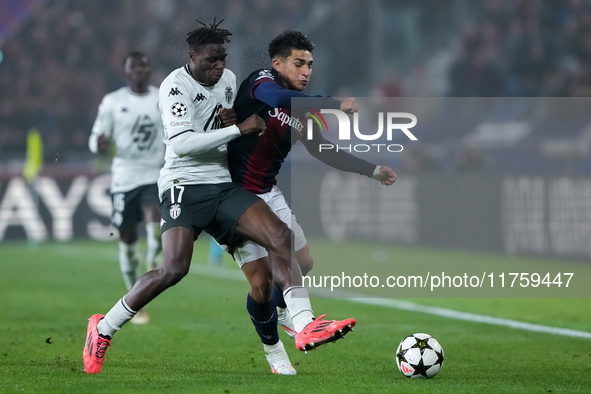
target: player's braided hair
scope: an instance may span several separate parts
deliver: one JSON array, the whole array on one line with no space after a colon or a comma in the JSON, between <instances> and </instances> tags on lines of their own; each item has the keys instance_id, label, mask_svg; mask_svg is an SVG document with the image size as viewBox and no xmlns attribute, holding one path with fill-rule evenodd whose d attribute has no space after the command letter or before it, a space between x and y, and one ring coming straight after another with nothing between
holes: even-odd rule
<instances>
[{"instance_id":1,"label":"player's braided hair","mask_svg":"<svg viewBox=\"0 0 591 394\"><path fill-rule=\"evenodd\" d=\"M280 57L285 58L291 55L292 50L305 50L312 52L315 46L311 40L301 32L292 30L286 30L273 39L269 44L268 51L270 58Z\"/></svg>"},{"instance_id":2,"label":"player's braided hair","mask_svg":"<svg viewBox=\"0 0 591 394\"><path fill-rule=\"evenodd\" d=\"M214 18L214 22L208 26L204 23L198 20L195 20L203 26L196 29L188 33L188 36L186 40L191 49L197 49L197 47L209 44L223 44L231 42L228 37L232 35L228 30L219 28L219 25L225 20L223 19L216 23L216 18Z\"/></svg>"}]
</instances>

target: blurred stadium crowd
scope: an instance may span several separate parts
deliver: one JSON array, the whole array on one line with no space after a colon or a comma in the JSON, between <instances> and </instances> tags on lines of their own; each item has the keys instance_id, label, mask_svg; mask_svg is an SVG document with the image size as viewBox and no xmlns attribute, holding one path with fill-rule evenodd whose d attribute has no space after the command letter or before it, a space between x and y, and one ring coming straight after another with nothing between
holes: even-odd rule
<instances>
[{"instance_id":1,"label":"blurred stadium crowd","mask_svg":"<svg viewBox=\"0 0 591 394\"><path fill-rule=\"evenodd\" d=\"M201 0L110 0L75 2L68 0L38 1L14 29L2 31L0 74L0 164L24 158L26 130L37 126L44 137L46 160L69 162L89 161L87 140L101 97L124 84L121 74L123 56L134 50L145 51L153 61L153 81L156 85L173 69L186 62L185 34L197 26L195 18L210 24L214 16L225 19L223 26L233 33L228 65L241 81L251 70L267 64L266 47L269 40L284 29L298 29L308 34L317 45L315 72L309 91L354 96L440 96L575 97L591 95L591 0L485 0L481 1L459 0L374 0L367 2L328 0L273 1L267 0L217 2ZM24 0L2 0L0 6L30 3Z\"/></svg>"},{"instance_id":2,"label":"blurred stadium crowd","mask_svg":"<svg viewBox=\"0 0 591 394\"><path fill-rule=\"evenodd\" d=\"M448 93L452 96L511 96L515 97L558 96L589 96L591 92L591 4L585 0L551 1L537 2L529 0L504 1L500 0L488 0L474 19L465 21L460 30L460 40L449 75L451 88Z\"/></svg>"},{"instance_id":3,"label":"blurred stadium crowd","mask_svg":"<svg viewBox=\"0 0 591 394\"><path fill-rule=\"evenodd\" d=\"M48 154L59 152L61 160L75 160L78 152L86 155L88 136L100 101L105 94L123 85L122 60L127 53L138 49L147 53L153 63L153 83L158 84L173 69L186 62L186 47L184 40L187 32L197 27L196 18L211 24L214 15L226 17L224 25L239 38L248 28L248 37L255 42L263 42L274 33L292 24L298 13L287 1L285 6L277 6L268 1L257 1L253 7L247 6L242 2L180 1L107 0L98 2L81 2L49 0L39 5L27 18L25 23L13 34L8 36L2 46L4 60L0 65L0 90L3 96L0 109L2 137L0 144L1 156L24 152L25 132L34 125L41 130ZM272 19L272 13L282 14L281 24L267 23ZM298 2L303 12L307 2ZM241 23L246 19L248 24Z\"/></svg>"}]
</instances>

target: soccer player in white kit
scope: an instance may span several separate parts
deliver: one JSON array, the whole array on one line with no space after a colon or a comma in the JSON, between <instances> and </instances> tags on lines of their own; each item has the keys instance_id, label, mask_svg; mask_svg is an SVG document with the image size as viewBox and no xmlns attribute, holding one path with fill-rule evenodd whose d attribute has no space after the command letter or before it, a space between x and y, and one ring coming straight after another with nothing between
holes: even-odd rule
<instances>
[{"instance_id":1,"label":"soccer player in white kit","mask_svg":"<svg viewBox=\"0 0 591 394\"><path fill-rule=\"evenodd\" d=\"M89 320L83 356L86 373L99 373L112 336L143 307L169 287L179 282L189 271L194 241L204 229L220 243L232 247L247 238L268 250L269 263L249 263L241 266L250 286L246 304L253 324L262 341L266 357L273 373L294 375L295 371L278 336L276 307L271 295L274 281L281 286L296 329L296 348L304 351L338 339L356 324L354 318L340 321L315 319L306 290L303 286L299 266L290 264L294 258L291 248L292 232L261 199L231 181L228 165L226 143L242 135L263 133L266 129L264 121L257 115L252 115L236 126L236 115L231 108L235 93L235 75L225 68L226 46L230 32L219 28L215 21L213 25L199 28L188 34L190 64L173 71L162 83L160 89L160 108L165 130L165 163L158 182L161 202L160 206L162 241L164 259L162 268L145 273L126 295L118 301L106 315L94 314Z\"/></svg>"},{"instance_id":2,"label":"soccer player in white kit","mask_svg":"<svg viewBox=\"0 0 591 394\"><path fill-rule=\"evenodd\" d=\"M131 289L137 280L139 260L138 253L138 225L144 220L147 237L147 245L145 257L146 271L158 268L157 257L161 249L160 218L158 209L159 205L157 185L160 171L164 163L165 146L162 140L164 135L158 104L158 87L149 85L151 69L148 57L144 53L134 52L124 58L124 70L126 86L108 94L104 97L99 107L89 140L89 148L94 153L103 153L113 143L116 149L111 168L112 180L110 189L112 200L112 224L119 230L119 264L127 289ZM133 319L133 323L147 323L149 319L147 312L143 309Z\"/></svg>"}]
</instances>

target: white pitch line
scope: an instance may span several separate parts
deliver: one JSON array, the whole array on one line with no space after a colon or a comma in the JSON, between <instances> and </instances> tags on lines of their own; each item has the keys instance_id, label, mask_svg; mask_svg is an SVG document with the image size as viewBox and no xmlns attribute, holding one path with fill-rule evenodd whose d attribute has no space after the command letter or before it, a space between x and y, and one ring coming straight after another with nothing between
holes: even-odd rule
<instances>
[{"instance_id":1,"label":"white pitch line","mask_svg":"<svg viewBox=\"0 0 591 394\"><path fill-rule=\"evenodd\" d=\"M429 314L460 320L502 326L535 332L539 332L572 337L586 338L591 339L591 332L581 331L564 328L541 325L500 318L453 310L445 308L428 306L417 304L413 302L394 299L360 297L362 294L350 292L338 291L330 291L323 289L309 288L310 292L321 296L342 299L357 303L379 306ZM191 267L191 272L199 275L227 279L245 281L245 278L241 271L220 267L215 267L193 264Z\"/></svg>"}]
</instances>

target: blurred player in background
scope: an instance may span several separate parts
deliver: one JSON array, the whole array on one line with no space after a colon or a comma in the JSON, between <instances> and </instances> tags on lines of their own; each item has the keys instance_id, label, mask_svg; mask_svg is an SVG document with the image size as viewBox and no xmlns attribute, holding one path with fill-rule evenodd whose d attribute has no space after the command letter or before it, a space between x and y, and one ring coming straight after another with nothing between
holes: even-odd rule
<instances>
[{"instance_id":1,"label":"blurred player in background","mask_svg":"<svg viewBox=\"0 0 591 394\"><path fill-rule=\"evenodd\" d=\"M233 247L245 238L264 246L268 253L270 262L246 264L241 268L250 284L247 306L253 324L263 343L267 359L273 373L292 375L296 373L278 336L276 307L271 294L274 281L280 285L292 315L296 331L296 348L306 350L340 338L355 325L355 320L329 321L314 318L307 292L302 285L301 273L297 264L292 268L291 231L263 201L237 184L233 183L228 169L227 142L245 134L259 134L265 131L265 122L257 115L251 115L236 125L236 116L231 108L235 97L235 75L225 68L227 43L231 32L218 28L215 19L213 25L201 27L188 34L190 64L175 70L162 82L159 93L161 113L165 129L165 163L158 182L161 202L160 209L163 253L164 259L162 267L144 274L127 295L120 299L106 315L96 314L89 319L86 345L82 351L86 373L99 373L112 336L142 308L163 291L179 282L189 271L194 241L202 231L206 231L222 244Z\"/></svg>"},{"instance_id":2,"label":"blurred player in background","mask_svg":"<svg viewBox=\"0 0 591 394\"><path fill-rule=\"evenodd\" d=\"M112 223L119 231L119 263L127 289L131 289L138 279L138 225L144 220L147 237L147 248L145 256L146 271L158 268L157 257L161 249L159 205L157 184L160 170L164 163L163 127L158 106L158 88L149 85L151 72L150 61L146 55L135 51L124 58L124 73L127 85L106 95L101 102L89 141L89 148L94 153L102 153L107 151L111 144L115 145L116 152L111 165L112 179L110 191L112 198ZM149 322L147 311L141 310L132 321L139 324Z\"/></svg>"},{"instance_id":3,"label":"blurred player in background","mask_svg":"<svg viewBox=\"0 0 591 394\"><path fill-rule=\"evenodd\" d=\"M305 130L292 132L292 124L305 124L302 111L292 111L291 99L295 97L318 97L318 109L339 109L347 113L357 112L358 108L355 98L348 98L341 101L326 96L313 96L303 93L311 77L314 45L305 35L296 31L285 31L272 40L268 49L273 68L254 71L244 80L239 89L234 106L239 122L255 113L266 121L266 133L261 136L243 136L228 143L229 166L233 181L241 185L264 200L280 218L293 230L295 237L294 246L296 258L304 276L312 269L313 262L306 239L301 228L276 183L276 177L293 144L300 140L314 157L339 170L358 173L380 181L383 185L392 185L398 176L388 167L375 165L343 151L326 150L319 153L319 144L328 142L317 132L311 141L304 136ZM236 248L233 255L240 266L247 263L264 261L268 258L266 250L252 241L246 240ZM278 309L279 323L290 336L294 337L294 327L281 289L275 284L273 294Z\"/></svg>"}]
</instances>

